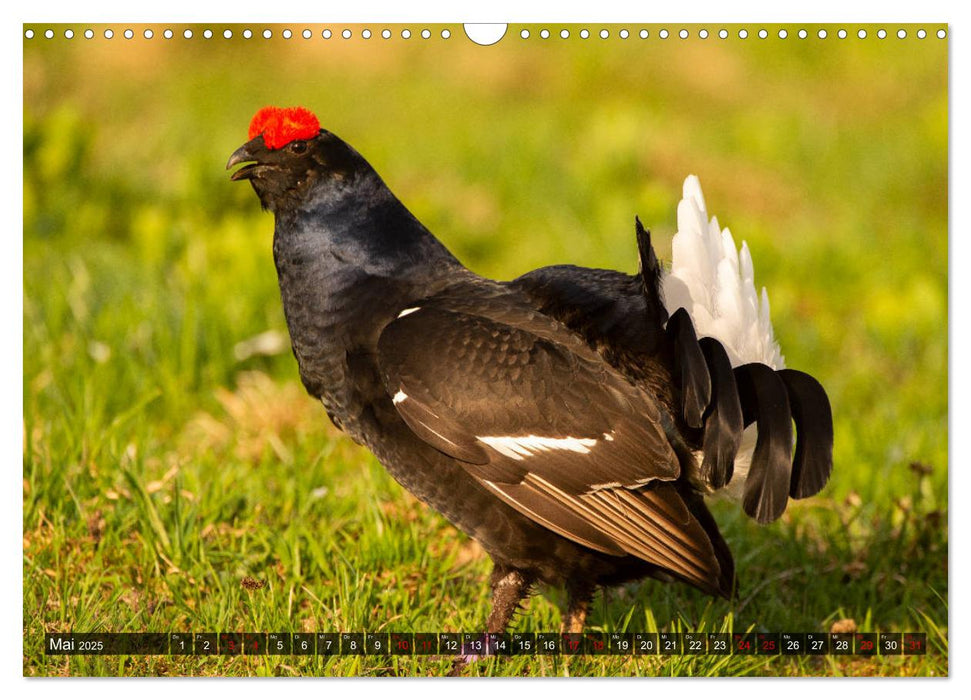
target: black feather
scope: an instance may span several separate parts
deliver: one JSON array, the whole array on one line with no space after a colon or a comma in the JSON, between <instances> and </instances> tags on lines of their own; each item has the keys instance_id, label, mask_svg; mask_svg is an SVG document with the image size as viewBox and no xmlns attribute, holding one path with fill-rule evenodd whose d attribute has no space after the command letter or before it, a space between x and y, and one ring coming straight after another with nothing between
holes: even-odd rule
<instances>
[{"instance_id":1,"label":"black feather","mask_svg":"<svg viewBox=\"0 0 971 700\"><path fill-rule=\"evenodd\" d=\"M679 308L670 318L667 327L667 332L674 345L674 359L675 377L680 379L684 421L692 428L701 428L703 424L703 416L711 398L711 381L703 353L700 346L690 317L685 309Z\"/></svg>"},{"instance_id":2,"label":"black feather","mask_svg":"<svg viewBox=\"0 0 971 700\"><path fill-rule=\"evenodd\" d=\"M639 218L635 216L635 230L638 248L640 269L639 273L647 306L648 322L652 327L665 324L668 320L668 313L663 301L661 268L652 245L650 231L644 228Z\"/></svg>"},{"instance_id":3,"label":"black feather","mask_svg":"<svg viewBox=\"0 0 971 700\"><path fill-rule=\"evenodd\" d=\"M699 341L710 375L712 386L712 397L704 421L702 478L714 489L719 489L729 483L733 474L735 460L745 426L735 376L728 356L723 346L715 339L706 337Z\"/></svg>"},{"instance_id":4,"label":"black feather","mask_svg":"<svg viewBox=\"0 0 971 700\"><path fill-rule=\"evenodd\" d=\"M524 294L537 310L557 320L579 334L593 348L604 354L605 358L616 366L631 365L636 357L643 358L655 356L664 340L662 322L657 320L657 303L649 300L642 292L640 279L617 271L585 268L569 265L557 265L534 270L508 283L508 287Z\"/></svg>"},{"instance_id":5,"label":"black feather","mask_svg":"<svg viewBox=\"0 0 971 700\"><path fill-rule=\"evenodd\" d=\"M751 363L737 367L734 371L746 426L757 421L758 438L745 484L743 500L743 508L748 515L763 524L773 521L782 515L787 505L792 465L792 420L785 385L777 373L768 366L758 363Z\"/></svg>"},{"instance_id":6,"label":"black feather","mask_svg":"<svg viewBox=\"0 0 971 700\"><path fill-rule=\"evenodd\" d=\"M834 433L831 407L825 391L819 382L811 376L798 370L785 369L777 371L788 391L789 402L797 433L790 488L790 497L797 499L807 498L819 492L829 479L833 464L832 456Z\"/></svg>"}]
</instances>

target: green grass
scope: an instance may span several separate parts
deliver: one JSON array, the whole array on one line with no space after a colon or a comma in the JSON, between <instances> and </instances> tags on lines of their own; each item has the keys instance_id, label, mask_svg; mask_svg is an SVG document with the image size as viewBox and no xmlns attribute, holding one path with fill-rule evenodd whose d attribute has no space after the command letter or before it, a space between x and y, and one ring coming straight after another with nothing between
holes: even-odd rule
<instances>
[{"instance_id":1,"label":"green grass","mask_svg":"<svg viewBox=\"0 0 971 700\"><path fill-rule=\"evenodd\" d=\"M589 629L606 631L701 630L826 631L838 620L852 618L861 631L926 631L931 651L926 657L522 658L476 663L469 675L944 675L948 674L947 113L946 42L847 42L816 49L811 42L502 43L491 49L430 42L185 44L138 40L24 43L24 295L23 602L25 675L437 675L450 663L440 658L48 657L41 650L45 631L473 631L489 611L487 559L478 547L400 489L368 453L340 435L301 387L288 349L270 250L271 222L247 186L229 182L222 167L262 104L305 104L368 157L402 199L470 268L505 279L541 265L566 262L634 271L633 215L652 228L661 257L668 258L682 179L699 174L712 212L753 250L757 280L770 292L775 328L789 364L818 376L832 399L836 430L834 479L819 497L795 504L779 523L761 529L724 502L714 512L736 556L741 586L737 602L713 601L686 587L650 582L597 594ZM558 630L562 591L542 591L513 624L520 631ZM236 355L237 344L269 330L285 337L269 354Z\"/></svg>"}]
</instances>

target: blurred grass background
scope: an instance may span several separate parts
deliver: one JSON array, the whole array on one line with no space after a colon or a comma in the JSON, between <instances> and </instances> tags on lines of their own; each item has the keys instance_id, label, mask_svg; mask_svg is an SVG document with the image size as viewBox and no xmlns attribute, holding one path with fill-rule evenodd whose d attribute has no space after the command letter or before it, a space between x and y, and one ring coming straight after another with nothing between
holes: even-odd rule
<instances>
[{"instance_id":1,"label":"blurred grass background","mask_svg":"<svg viewBox=\"0 0 971 700\"><path fill-rule=\"evenodd\" d=\"M847 617L862 631L927 631L932 652L923 658L527 659L482 663L471 674L938 675L947 674L947 257L947 42L930 37L870 38L818 38L777 37L738 39L667 38L618 36L619 27L590 26L592 38L539 38L539 25L522 41L517 24L496 47L475 47L455 24L449 37L399 37L362 39L355 25L352 40L304 38L241 38L242 26L211 26L216 36L173 37L134 35L82 39L83 26L63 25L55 37L24 40L24 674L33 675L425 674L443 671L448 660L149 657L44 657L44 631L234 631L475 630L486 619L488 562L477 547L397 487L368 453L341 436L300 386L287 342L270 249L272 224L248 186L229 182L224 166L259 106L303 104L368 158L406 205L473 270L506 279L539 266L566 262L635 272L634 214L652 229L660 257L669 259L682 180L691 172L701 177L710 213L752 247L758 285L768 287L775 326L788 365L813 373L829 391L836 423L835 474L822 496L795 505L779 524L760 529L726 505L715 510L738 561L742 590L735 606L680 587L650 582L600 595L589 625L602 630L701 629L820 631ZM532 599L516 630L558 630L554 591Z\"/></svg>"}]
</instances>

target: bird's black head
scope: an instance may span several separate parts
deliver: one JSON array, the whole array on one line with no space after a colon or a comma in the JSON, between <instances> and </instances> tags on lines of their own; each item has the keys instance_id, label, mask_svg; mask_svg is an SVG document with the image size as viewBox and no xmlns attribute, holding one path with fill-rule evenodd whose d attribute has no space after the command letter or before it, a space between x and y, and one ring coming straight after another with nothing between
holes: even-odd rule
<instances>
[{"instance_id":1,"label":"bird's black head","mask_svg":"<svg viewBox=\"0 0 971 700\"><path fill-rule=\"evenodd\" d=\"M275 213L299 208L309 202L316 194L332 190L335 194L346 187L353 175L371 170L364 159L338 137L320 128L318 120L310 111L303 108L285 108L267 107L260 110L252 120L249 131L250 140L232 154L227 164L227 169L241 164L245 164L231 175L232 181L249 179L264 208Z\"/></svg>"}]
</instances>

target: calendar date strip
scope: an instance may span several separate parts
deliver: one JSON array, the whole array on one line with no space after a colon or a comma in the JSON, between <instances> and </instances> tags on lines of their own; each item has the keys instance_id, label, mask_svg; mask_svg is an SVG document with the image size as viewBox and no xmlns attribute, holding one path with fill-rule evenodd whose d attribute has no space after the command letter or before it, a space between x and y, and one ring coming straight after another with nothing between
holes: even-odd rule
<instances>
[{"instance_id":1,"label":"calendar date strip","mask_svg":"<svg viewBox=\"0 0 971 700\"><path fill-rule=\"evenodd\" d=\"M873 656L926 655L926 634L917 632L829 633L703 633L699 632L621 633L403 633L395 632L373 633L225 633L49 633L45 635L44 649L46 655L270 655L342 656L447 655L503 656L542 655L623 655L627 656L702 655L840 655Z\"/></svg>"}]
</instances>

